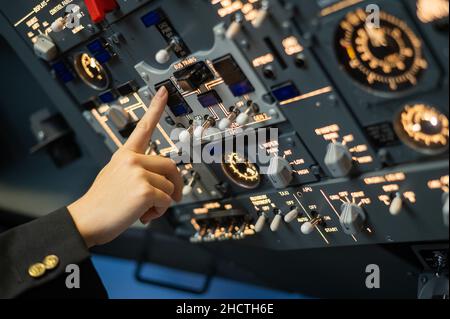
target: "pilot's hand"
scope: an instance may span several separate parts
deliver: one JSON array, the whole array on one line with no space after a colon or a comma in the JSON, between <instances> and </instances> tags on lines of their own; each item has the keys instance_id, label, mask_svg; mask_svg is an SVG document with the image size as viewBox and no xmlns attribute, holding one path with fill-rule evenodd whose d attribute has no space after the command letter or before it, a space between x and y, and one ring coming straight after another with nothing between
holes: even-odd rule
<instances>
[{"instance_id":1,"label":"pilot's hand","mask_svg":"<svg viewBox=\"0 0 450 319\"><path fill-rule=\"evenodd\" d=\"M104 244L113 240L139 219L145 224L163 215L174 201L180 201L182 197L182 178L175 164L172 160L157 156L144 155L155 127L158 123L167 102L168 92L163 86L155 96L148 111L139 123L125 145L115 153L111 160L99 174L89 191L80 199L68 207L78 229L88 247Z\"/></svg>"}]
</instances>

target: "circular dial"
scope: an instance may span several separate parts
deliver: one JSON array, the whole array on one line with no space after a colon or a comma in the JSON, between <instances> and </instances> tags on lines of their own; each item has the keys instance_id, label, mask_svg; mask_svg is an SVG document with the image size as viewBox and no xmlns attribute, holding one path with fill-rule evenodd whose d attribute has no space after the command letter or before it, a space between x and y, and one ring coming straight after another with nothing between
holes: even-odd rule
<instances>
[{"instance_id":1,"label":"circular dial","mask_svg":"<svg viewBox=\"0 0 450 319\"><path fill-rule=\"evenodd\" d=\"M240 186L248 189L252 189L258 187L260 183L261 179L260 175L259 170L255 164L249 162L245 157L240 154L236 153L232 153L225 155L225 159L222 165L223 170L228 177L236 184Z\"/></svg>"},{"instance_id":2,"label":"circular dial","mask_svg":"<svg viewBox=\"0 0 450 319\"><path fill-rule=\"evenodd\" d=\"M348 13L345 19L340 24L336 36L336 49L338 58L347 71L356 81L373 90L384 92L399 92L410 88L416 85L423 71L427 66L427 62L423 57L421 41L408 26L405 22L384 12L380 12L380 23L379 27L366 22L372 20L362 8L356 11Z\"/></svg>"},{"instance_id":3,"label":"circular dial","mask_svg":"<svg viewBox=\"0 0 450 319\"><path fill-rule=\"evenodd\" d=\"M75 71L83 81L90 87L96 90L104 90L108 88L110 82L109 77L106 71L100 63L93 57L86 53L81 53L75 57L74 63Z\"/></svg>"},{"instance_id":4,"label":"circular dial","mask_svg":"<svg viewBox=\"0 0 450 319\"><path fill-rule=\"evenodd\" d=\"M406 105L396 118L394 125L396 132L400 139L408 146L422 153L429 154L438 154L444 152L448 149L449 135L449 121L446 115L443 114L435 108L424 104Z\"/></svg>"}]
</instances>

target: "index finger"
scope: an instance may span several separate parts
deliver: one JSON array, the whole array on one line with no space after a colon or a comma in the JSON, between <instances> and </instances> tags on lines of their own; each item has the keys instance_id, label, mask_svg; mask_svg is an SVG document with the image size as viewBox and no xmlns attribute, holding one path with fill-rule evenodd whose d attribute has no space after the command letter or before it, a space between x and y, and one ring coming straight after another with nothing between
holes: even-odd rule
<instances>
[{"instance_id":1,"label":"index finger","mask_svg":"<svg viewBox=\"0 0 450 319\"><path fill-rule=\"evenodd\" d=\"M159 121L167 103L168 95L167 89L163 85L158 91L154 97L148 110L144 116L139 122L135 129L125 144L124 147L132 151L143 154L147 149L154 130L159 122Z\"/></svg>"}]
</instances>

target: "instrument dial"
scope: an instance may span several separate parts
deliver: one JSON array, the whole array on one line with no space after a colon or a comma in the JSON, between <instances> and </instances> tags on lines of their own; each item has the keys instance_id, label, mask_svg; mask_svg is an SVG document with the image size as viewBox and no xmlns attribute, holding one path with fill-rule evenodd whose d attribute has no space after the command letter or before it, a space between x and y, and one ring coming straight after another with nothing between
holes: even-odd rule
<instances>
[{"instance_id":1,"label":"instrument dial","mask_svg":"<svg viewBox=\"0 0 450 319\"><path fill-rule=\"evenodd\" d=\"M223 170L227 176L233 182L239 186L249 189L253 189L259 186L261 179L258 167L247 159L242 155L238 153L232 153L225 155L225 159L222 165Z\"/></svg>"},{"instance_id":2,"label":"instrument dial","mask_svg":"<svg viewBox=\"0 0 450 319\"><path fill-rule=\"evenodd\" d=\"M446 115L443 114L435 108L424 104L406 105L396 118L394 125L396 132L400 139L408 146L424 154L437 154L445 152L448 148L449 136L449 121Z\"/></svg>"},{"instance_id":3,"label":"instrument dial","mask_svg":"<svg viewBox=\"0 0 450 319\"><path fill-rule=\"evenodd\" d=\"M108 88L110 81L108 74L101 64L93 57L86 53L81 53L75 57L74 64L75 70L79 77L90 87L96 90L104 90Z\"/></svg>"},{"instance_id":4,"label":"instrument dial","mask_svg":"<svg viewBox=\"0 0 450 319\"><path fill-rule=\"evenodd\" d=\"M384 12L380 12L380 23L379 27L369 23L370 17L362 8L348 14L340 24L336 34L336 48L338 59L352 78L370 89L383 92L400 92L414 87L418 82L425 68L429 65L423 56L421 41L404 21Z\"/></svg>"}]
</instances>

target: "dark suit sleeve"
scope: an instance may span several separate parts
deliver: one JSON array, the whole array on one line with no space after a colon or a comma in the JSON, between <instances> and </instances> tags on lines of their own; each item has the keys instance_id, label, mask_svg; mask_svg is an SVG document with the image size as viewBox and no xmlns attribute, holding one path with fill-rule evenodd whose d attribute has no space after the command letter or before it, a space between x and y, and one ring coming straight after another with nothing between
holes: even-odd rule
<instances>
[{"instance_id":1,"label":"dark suit sleeve","mask_svg":"<svg viewBox=\"0 0 450 319\"><path fill-rule=\"evenodd\" d=\"M79 289L67 289L64 278L68 275L65 271L67 265L75 264L80 266L81 287L84 283L86 288L95 287L96 291L93 296L105 297L106 293L96 272L90 260L90 254L83 239L79 233L69 212L65 208L13 229L0 235L0 298L12 298L22 296L34 296L33 292L39 292L38 297L57 296L61 297L81 294ZM50 255L56 255L59 259L59 264L55 269L46 271L40 278L32 278L28 273L29 267L36 263L42 262L45 257ZM82 279L90 279L86 282ZM83 273L88 275L83 277Z\"/></svg>"}]
</instances>

